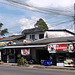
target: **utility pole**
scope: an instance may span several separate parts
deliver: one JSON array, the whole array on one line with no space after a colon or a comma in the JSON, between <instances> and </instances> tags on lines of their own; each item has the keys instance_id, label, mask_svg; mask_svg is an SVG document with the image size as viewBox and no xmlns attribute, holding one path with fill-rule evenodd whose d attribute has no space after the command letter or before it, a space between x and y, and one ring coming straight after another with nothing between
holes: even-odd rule
<instances>
[{"instance_id":1,"label":"utility pole","mask_svg":"<svg viewBox=\"0 0 75 75\"><path fill-rule=\"evenodd\" d=\"M75 2L74 4L74 34L75 32Z\"/></svg>"}]
</instances>

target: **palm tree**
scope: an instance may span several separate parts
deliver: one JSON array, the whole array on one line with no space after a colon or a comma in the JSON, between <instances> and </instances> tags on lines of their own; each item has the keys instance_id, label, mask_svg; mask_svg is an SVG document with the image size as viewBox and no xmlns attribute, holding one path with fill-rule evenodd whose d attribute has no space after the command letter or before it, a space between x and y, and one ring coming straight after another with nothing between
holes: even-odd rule
<instances>
[{"instance_id":1,"label":"palm tree","mask_svg":"<svg viewBox=\"0 0 75 75\"><path fill-rule=\"evenodd\" d=\"M3 25L4 24L0 23L0 30L1 28Z\"/></svg>"},{"instance_id":2,"label":"palm tree","mask_svg":"<svg viewBox=\"0 0 75 75\"><path fill-rule=\"evenodd\" d=\"M0 23L0 35L3 36L7 33L8 33L8 29L6 28L2 30L1 29L3 25L3 23Z\"/></svg>"}]
</instances>

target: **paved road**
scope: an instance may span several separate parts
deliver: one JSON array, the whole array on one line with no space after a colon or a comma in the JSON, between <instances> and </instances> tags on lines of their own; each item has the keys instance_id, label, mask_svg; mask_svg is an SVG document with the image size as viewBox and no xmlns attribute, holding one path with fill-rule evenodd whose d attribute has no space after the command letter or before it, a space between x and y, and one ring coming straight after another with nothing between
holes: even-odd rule
<instances>
[{"instance_id":1,"label":"paved road","mask_svg":"<svg viewBox=\"0 0 75 75\"><path fill-rule=\"evenodd\" d=\"M72 70L61 70L51 69L53 70L49 69L50 70L44 69L36 69L23 67L9 66L0 66L0 75L75 75L75 69L74 71Z\"/></svg>"}]
</instances>

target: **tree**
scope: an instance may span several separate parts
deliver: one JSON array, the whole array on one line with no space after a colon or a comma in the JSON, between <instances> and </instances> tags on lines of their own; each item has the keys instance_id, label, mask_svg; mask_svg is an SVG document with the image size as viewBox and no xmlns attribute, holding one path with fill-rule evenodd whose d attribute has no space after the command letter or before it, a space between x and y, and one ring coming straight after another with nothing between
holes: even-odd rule
<instances>
[{"instance_id":1,"label":"tree","mask_svg":"<svg viewBox=\"0 0 75 75\"><path fill-rule=\"evenodd\" d=\"M4 24L0 23L0 30L1 28L3 25Z\"/></svg>"},{"instance_id":2,"label":"tree","mask_svg":"<svg viewBox=\"0 0 75 75\"><path fill-rule=\"evenodd\" d=\"M43 19L40 18L38 22L37 20L37 22L34 26L40 29L44 30L48 30L48 27L46 23Z\"/></svg>"},{"instance_id":3,"label":"tree","mask_svg":"<svg viewBox=\"0 0 75 75\"><path fill-rule=\"evenodd\" d=\"M6 28L2 30L1 29L3 25L4 24L0 23L0 35L3 36L7 33L8 33L8 29Z\"/></svg>"}]
</instances>

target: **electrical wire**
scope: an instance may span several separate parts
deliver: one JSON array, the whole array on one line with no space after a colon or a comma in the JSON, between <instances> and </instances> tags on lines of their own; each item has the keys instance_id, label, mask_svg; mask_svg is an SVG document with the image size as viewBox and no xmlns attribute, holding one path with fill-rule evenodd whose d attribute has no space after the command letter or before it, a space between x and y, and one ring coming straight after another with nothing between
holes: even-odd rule
<instances>
[{"instance_id":1,"label":"electrical wire","mask_svg":"<svg viewBox=\"0 0 75 75\"><path fill-rule=\"evenodd\" d=\"M14 0L10 0L13 1L13 3L12 4L3 3L11 6L13 6L17 8L25 9L24 10L29 8L24 8L24 7L22 7L21 5L27 6L27 7L34 8L38 10L33 10L31 9L31 10L36 12L44 13L44 14L50 15L51 13L55 15L61 15L62 16L72 17L73 18L73 16L69 16L69 15L62 14L55 11L59 11L59 10L52 10L52 9L48 10L44 8L39 8L39 7L32 6L25 3L25 2L24 3L23 2L21 3L21 2L14 2ZM54 26L57 26L62 24L71 22L71 21L68 21L68 22L61 22L62 23L54 24ZM9 29L13 29L19 26L17 26ZM19 6L16 5L16 4L19 4ZM9 0L6 0L6 1L9 1ZM17 0L20 1L20 0ZM13 4L16 3L16 4ZM21 7L20 6L21 6ZM30 9L29 9L30 10ZM64 11L65 12L65 11ZM53 26L53 25L52 25Z\"/></svg>"},{"instance_id":2,"label":"electrical wire","mask_svg":"<svg viewBox=\"0 0 75 75\"><path fill-rule=\"evenodd\" d=\"M53 13L57 15L61 15L65 16L74 17L69 15L59 13L51 10L47 10L47 8L43 8L30 5L24 2L19 0L20 1L10 0L12 1L9 0L5 0L8 1L10 4L11 2L14 3L19 4L25 6L36 9L42 11L49 13ZM36 11L36 10L35 9L35 11Z\"/></svg>"},{"instance_id":3,"label":"electrical wire","mask_svg":"<svg viewBox=\"0 0 75 75\"><path fill-rule=\"evenodd\" d=\"M52 24L52 27L55 27L66 23L73 22L73 20L68 20L70 21L67 21L55 24Z\"/></svg>"}]
</instances>

